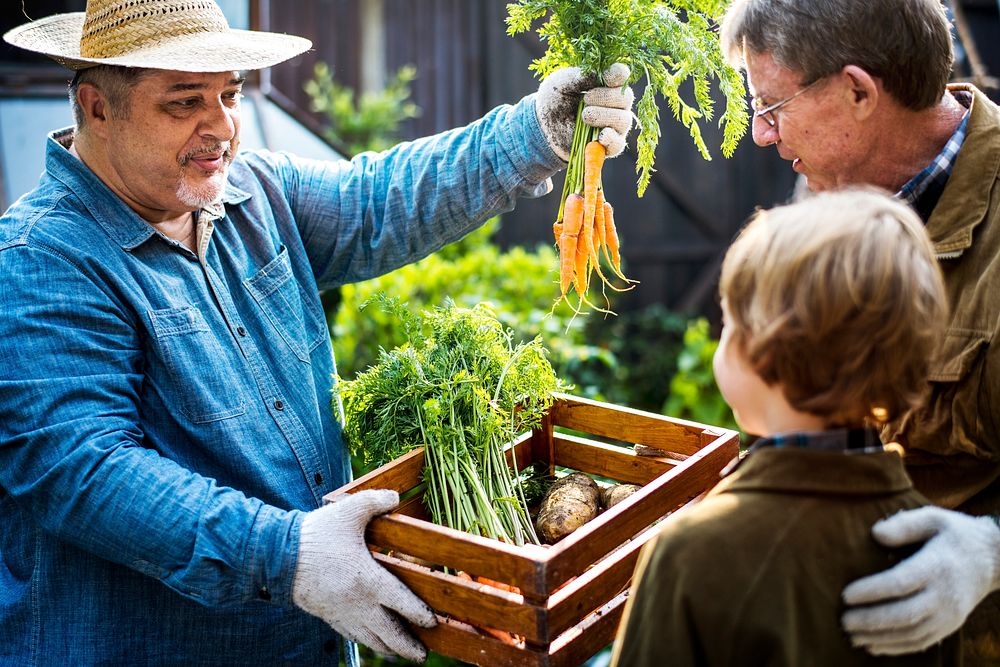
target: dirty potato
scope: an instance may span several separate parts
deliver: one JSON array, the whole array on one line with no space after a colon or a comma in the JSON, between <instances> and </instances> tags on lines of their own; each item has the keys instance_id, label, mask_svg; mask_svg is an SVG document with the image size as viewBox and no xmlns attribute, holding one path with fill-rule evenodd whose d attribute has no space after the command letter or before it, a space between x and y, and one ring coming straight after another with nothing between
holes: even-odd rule
<instances>
[{"instance_id":1,"label":"dirty potato","mask_svg":"<svg viewBox=\"0 0 1000 667\"><path fill-rule=\"evenodd\" d=\"M608 509L630 496L642 487L638 485L621 483L623 484L617 484L601 489L601 504L604 509Z\"/></svg>"},{"instance_id":2,"label":"dirty potato","mask_svg":"<svg viewBox=\"0 0 1000 667\"><path fill-rule=\"evenodd\" d=\"M573 473L556 481L543 498L536 522L536 528L540 537L547 543L553 544L598 515L599 509L600 491L596 482L584 473Z\"/></svg>"}]
</instances>

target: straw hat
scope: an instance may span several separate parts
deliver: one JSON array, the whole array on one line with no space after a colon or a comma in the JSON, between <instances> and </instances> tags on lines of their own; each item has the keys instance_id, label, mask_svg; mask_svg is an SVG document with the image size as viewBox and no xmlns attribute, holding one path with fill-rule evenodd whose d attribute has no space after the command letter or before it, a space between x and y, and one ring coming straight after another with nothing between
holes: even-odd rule
<instances>
[{"instance_id":1,"label":"straw hat","mask_svg":"<svg viewBox=\"0 0 1000 667\"><path fill-rule=\"evenodd\" d=\"M47 55L68 68L76 70L101 64L194 72L217 72L235 70L253 70L271 66L300 54L312 47L309 40L292 35L231 29L222 12L213 0L88 0L85 12L57 14L14 28L4 35L4 40L15 46Z\"/></svg>"}]
</instances>

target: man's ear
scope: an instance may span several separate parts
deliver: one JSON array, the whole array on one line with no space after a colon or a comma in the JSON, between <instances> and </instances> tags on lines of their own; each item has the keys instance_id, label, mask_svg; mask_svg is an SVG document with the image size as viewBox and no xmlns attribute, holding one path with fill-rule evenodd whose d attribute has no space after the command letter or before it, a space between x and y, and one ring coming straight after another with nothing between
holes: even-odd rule
<instances>
[{"instance_id":1,"label":"man's ear","mask_svg":"<svg viewBox=\"0 0 1000 667\"><path fill-rule=\"evenodd\" d=\"M847 65L841 71L840 75L846 83L850 98L849 102L856 120L864 120L872 114L878 106L881 90L878 80L865 70L855 65Z\"/></svg>"},{"instance_id":2,"label":"man's ear","mask_svg":"<svg viewBox=\"0 0 1000 667\"><path fill-rule=\"evenodd\" d=\"M84 116L85 126L97 136L105 136L109 110L106 96L92 83L81 83L76 92L78 102Z\"/></svg>"}]
</instances>

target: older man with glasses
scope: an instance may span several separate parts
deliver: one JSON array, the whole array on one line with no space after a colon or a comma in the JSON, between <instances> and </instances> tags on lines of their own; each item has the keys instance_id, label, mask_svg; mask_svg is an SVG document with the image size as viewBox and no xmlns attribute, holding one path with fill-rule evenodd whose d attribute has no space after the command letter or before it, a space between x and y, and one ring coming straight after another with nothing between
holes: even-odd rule
<instances>
[{"instance_id":1,"label":"older man with glasses","mask_svg":"<svg viewBox=\"0 0 1000 667\"><path fill-rule=\"evenodd\" d=\"M735 0L722 24L723 46L731 63L744 69L753 98L753 140L760 146L773 145L814 192L860 183L882 187L911 205L921 216L932 239L947 286L951 311L947 334L936 353L923 407L883 427L883 441L901 444L908 471L919 490L938 506L889 516L872 527L875 540L889 548L905 547L916 552L891 569L845 583L843 624L855 644L875 654L901 654L922 650L963 627L966 664L1000 664L1000 487L1000 109L971 84L948 85L953 59L950 25L940 0Z\"/></svg>"}]
</instances>

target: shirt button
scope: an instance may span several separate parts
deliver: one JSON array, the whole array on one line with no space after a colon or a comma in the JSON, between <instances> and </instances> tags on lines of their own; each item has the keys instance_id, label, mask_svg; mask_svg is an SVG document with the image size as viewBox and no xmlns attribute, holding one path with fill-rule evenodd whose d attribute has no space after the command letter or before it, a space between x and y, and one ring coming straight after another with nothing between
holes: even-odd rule
<instances>
[{"instance_id":1,"label":"shirt button","mask_svg":"<svg viewBox=\"0 0 1000 667\"><path fill-rule=\"evenodd\" d=\"M321 485L323 482L323 477L321 473L316 473L314 476L314 480L316 484L317 485Z\"/></svg>"},{"instance_id":2,"label":"shirt button","mask_svg":"<svg viewBox=\"0 0 1000 667\"><path fill-rule=\"evenodd\" d=\"M247 336L247 330L242 326L237 327L237 332L239 336L243 337Z\"/></svg>"},{"instance_id":3,"label":"shirt button","mask_svg":"<svg viewBox=\"0 0 1000 667\"><path fill-rule=\"evenodd\" d=\"M271 595L269 591L266 586L261 588L258 592L258 597L262 600L267 601L271 601Z\"/></svg>"},{"instance_id":4,"label":"shirt button","mask_svg":"<svg viewBox=\"0 0 1000 667\"><path fill-rule=\"evenodd\" d=\"M283 401L279 400L275 400L273 405L275 409L279 411L283 411L284 407Z\"/></svg>"}]
</instances>

